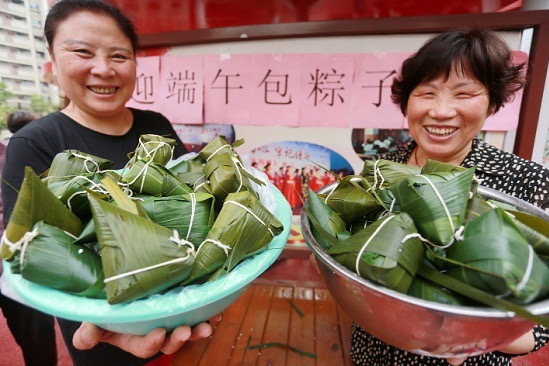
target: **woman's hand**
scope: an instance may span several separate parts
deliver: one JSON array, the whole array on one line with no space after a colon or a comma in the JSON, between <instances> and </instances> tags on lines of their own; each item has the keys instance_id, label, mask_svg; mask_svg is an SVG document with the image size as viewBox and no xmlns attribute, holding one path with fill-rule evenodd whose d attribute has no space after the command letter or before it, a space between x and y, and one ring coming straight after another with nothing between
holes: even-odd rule
<instances>
[{"instance_id":1,"label":"woman's hand","mask_svg":"<svg viewBox=\"0 0 549 366\"><path fill-rule=\"evenodd\" d=\"M85 350L93 348L100 342L106 342L122 349L138 357L143 358L151 357L160 352L167 354L172 354L179 350L187 341L193 341L202 339L210 336L212 332L211 325L205 322L199 324L192 328L186 325L180 326L167 335L166 329L160 328L155 329L143 336L117 333L100 328L88 322L83 322L79 329L76 331L73 337L73 343L74 347L81 350ZM217 316L211 320L219 320L221 316Z\"/></svg>"},{"instance_id":2,"label":"woman's hand","mask_svg":"<svg viewBox=\"0 0 549 366\"><path fill-rule=\"evenodd\" d=\"M467 357L459 357L455 358L448 358L447 360L448 364L453 365L451 366L456 366L461 365L466 361Z\"/></svg>"},{"instance_id":3,"label":"woman's hand","mask_svg":"<svg viewBox=\"0 0 549 366\"><path fill-rule=\"evenodd\" d=\"M509 344L502 348L498 349L498 351L512 355L528 353L534 349L535 343L534 336L532 330L530 330ZM458 357L454 358L448 358L447 361L449 364L454 366L461 365L466 361L467 357Z\"/></svg>"}]
</instances>

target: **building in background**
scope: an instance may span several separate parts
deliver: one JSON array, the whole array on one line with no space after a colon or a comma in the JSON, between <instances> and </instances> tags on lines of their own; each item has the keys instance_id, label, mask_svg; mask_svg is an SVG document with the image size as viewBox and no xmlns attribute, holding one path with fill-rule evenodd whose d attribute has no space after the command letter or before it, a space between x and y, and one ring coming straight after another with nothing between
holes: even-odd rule
<instances>
[{"instance_id":1,"label":"building in background","mask_svg":"<svg viewBox=\"0 0 549 366\"><path fill-rule=\"evenodd\" d=\"M50 60L43 37L43 23L48 10L48 2L44 0L0 0L0 81L7 85L7 90L14 95L8 102L9 106L25 109L29 109L32 95L39 95L55 104L59 104L58 89L53 83L48 83L45 79L44 65Z\"/></svg>"}]
</instances>

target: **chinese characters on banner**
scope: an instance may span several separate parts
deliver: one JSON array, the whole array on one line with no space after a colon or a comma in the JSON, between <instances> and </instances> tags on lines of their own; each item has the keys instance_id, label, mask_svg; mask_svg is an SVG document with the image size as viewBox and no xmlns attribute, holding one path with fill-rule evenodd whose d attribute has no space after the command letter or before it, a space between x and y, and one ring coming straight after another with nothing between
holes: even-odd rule
<instances>
[{"instance_id":1,"label":"chinese characters on banner","mask_svg":"<svg viewBox=\"0 0 549 366\"><path fill-rule=\"evenodd\" d=\"M204 124L270 125L297 127L373 128L402 129L407 127L407 123L401 112L391 101L390 88L393 80L399 72L400 65L411 53L366 53L362 54L224 54L200 56L176 56L168 55L138 58L137 79L133 97L128 103L129 107L154 110L162 113L174 124ZM517 126L522 95L520 94L500 113L487 119L485 129L496 131L514 130ZM527 56L524 52L513 51L516 62L525 61Z\"/></svg>"},{"instance_id":2,"label":"chinese characters on banner","mask_svg":"<svg viewBox=\"0 0 549 366\"><path fill-rule=\"evenodd\" d=\"M159 109L170 121L180 121L180 123L193 123L202 119L203 94L203 62L202 57L184 56L163 57L162 60L160 75L161 85L159 93Z\"/></svg>"},{"instance_id":3,"label":"chinese characters on banner","mask_svg":"<svg viewBox=\"0 0 549 366\"><path fill-rule=\"evenodd\" d=\"M356 71L354 87L353 127L358 128L372 128L373 125L387 129L399 129L403 128L405 118L396 105L391 102L391 87L393 79L399 71L402 63L410 54L408 53L376 53L374 54L367 54L356 57L355 65Z\"/></svg>"}]
</instances>

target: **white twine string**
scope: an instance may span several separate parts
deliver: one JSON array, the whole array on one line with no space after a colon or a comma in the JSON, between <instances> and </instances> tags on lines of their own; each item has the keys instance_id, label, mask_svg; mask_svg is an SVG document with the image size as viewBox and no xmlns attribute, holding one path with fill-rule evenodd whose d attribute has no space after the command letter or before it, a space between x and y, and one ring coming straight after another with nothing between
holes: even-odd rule
<instances>
[{"instance_id":1,"label":"white twine string","mask_svg":"<svg viewBox=\"0 0 549 366\"><path fill-rule=\"evenodd\" d=\"M236 192L240 192L243 186L243 178L242 174L240 170L241 169L251 174L250 172L246 170L239 160L234 156L231 157L231 158L236 167L236 171L238 175L239 185L239 186Z\"/></svg>"},{"instance_id":2,"label":"white twine string","mask_svg":"<svg viewBox=\"0 0 549 366\"><path fill-rule=\"evenodd\" d=\"M243 209L253 216L254 218L264 226L265 226L273 238L274 238L275 235L265 222L247 207L235 201L231 200L227 200L224 204L230 203L242 208Z\"/></svg>"},{"instance_id":3,"label":"white twine string","mask_svg":"<svg viewBox=\"0 0 549 366\"><path fill-rule=\"evenodd\" d=\"M94 182L94 181L84 176L76 176L75 180L79 178L91 184L90 190L97 193L104 194L108 194L108 192L102 184ZM72 194L67 200L67 207L72 211L72 207L71 202L73 198L79 195L87 195L87 191L81 190L83 191L78 191ZM61 199L61 196L57 197Z\"/></svg>"},{"instance_id":4,"label":"white twine string","mask_svg":"<svg viewBox=\"0 0 549 366\"><path fill-rule=\"evenodd\" d=\"M84 156L84 155L73 152L71 152L72 157L73 156L84 160L84 166L86 170L88 173L99 172L99 166L97 162L93 160L93 158L89 156ZM96 170L90 170L88 167L88 162L91 162L96 168Z\"/></svg>"},{"instance_id":5,"label":"white twine string","mask_svg":"<svg viewBox=\"0 0 549 366\"><path fill-rule=\"evenodd\" d=\"M32 231L25 233L21 239L17 242L16 241L15 245L19 245L20 253L20 263L23 264L24 262L24 256L29 243L37 236L39 235L39 233L38 228L34 228ZM13 247L8 245L11 252L13 252L18 249Z\"/></svg>"},{"instance_id":6,"label":"white twine string","mask_svg":"<svg viewBox=\"0 0 549 366\"><path fill-rule=\"evenodd\" d=\"M133 197L135 193L130 187L130 184L126 183L119 181L121 182L116 182L116 183L126 195L133 198ZM135 198L133 199L138 199L142 201L144 200L139 198Z\"/></svg>"},{"instance_id":7,"label":"white twine string","mask_svg":"<svg viewBox=\"0 0 549 366\"><path fill-rule=\"evenodd\" d=\"M211 243L220 248L224 251L226 256L228 257L228 251L232 249L230 246L226 245L219 241L212 239L205 239L200 245L196 253L196 257L204 246L204 244L208 242Z\"/></svg>"},{"instance_id":8,"label":"white twine string","mask_svg":"<svg viewBox=\"0 0 549 366\"><path fill-rule=\"evenodd\" d=\"M7 235L6 231L3 232L1 240L2 244L7 246L11 253L13 253L17 250L21 250L22 246L24 245L26 241L29 241L33 239L38 234L37 229L33 229L35 230L28 232L24 234L22 238L15 242L11 242L7 237Z\"/></svg>"},{"instance_id":9,"label":"white twine string","mask_svg":"<svg viewBox=\"0 0 549 366\"><path fill-rule=\"evenodd\" d=\"M434 247L437 247L443 249L450 247L454 243L453 239L451 243L445 245L441 245L432 242L426 238L425 238L418 233L413 233L405 236L402 240L402 242L404 242L412 238L417 238L426 243ZM462 230L463 231L464 227L463 226L457 231L461 234ZM463 237L460 235L458 240L463 240Z\"/></svg>"},{"instance_id":10,"label":"white twine string","mask_svg":"<svg viewBox=\"0 0 549 366\"><path fill-rule=\"evenodd\" d=\"M453 220L448 208L439 192L436 188L434 184L429 178L424 175L419 174L418 177L424 178L434 191L441 204L443 208L447 218L450 224L452 233L452 238L449 244L442 246L438 246L441 248L446 248L452 245L455 239L460 240L462 239L461 233L464 231L462 226L458 232L456 229ZM458 237L456 238L456 234ZM439 245L434 245L437 246Z\"/></svg>"},{"instance_id":11,"label":"white twine string","mask_svg":"<svg viewBox=\"0 0 549 366\"><path fill-rule=\"evenodd\" d=\"M359 264L360 264L361 257L366 248L369 244L385 225L386 224L396 216L393 215L384 220L374 232L368 239L362 247L357 256L356 263L356 271L357 275L361 276Z\"/></svg>"},{"instance_id":12,"label":"white twine string","mask_svg":"<svg viewBox=\"0 0 549 366\"><path fill-rule=\"evenodd\" d=\"M381 174L381 169L378 167L378 163L381 161L379 159L374 162L374 169L373 167L374 173L374 188L377 189L381 189L385 180L385 179L382 173ZM378 174L381 179L381 180L379 183L379 187L377 187L378 181Z\"/></svg>"},{"instance_id":13,"label":"white twine string","mask_svg":"<svg viewBox=\"0 0 549 366\"><path fill-rule=\"evenodd\" d=\"M196 194L194 193L190 193L191 203L191 217L190 219L188 231L186 236L186 240L188 240L191 233L194 221L195 212L197 203Z\"/></svg>"},{"instance_id":14,"label":"white twine string","mask_svg":"<svg viewBox=\"0 0 549 366\"><path fill-rule=\"evenodd\" d=\"M223 145L214 151L206 160L206 162L207 162L220 151L224 148L228 146L231 152L233 151L232 147L228 144L224 144L226 145Z\"/></svg>"},{"instance_id":15,"label":"white twine string","mask_svg":"<svg viewBox=\"0 0 549 366\"><path fill-rule=\"evenodd\" d=\"M104 279L104 283L111 282L122 278L141 273L159 268L173 264L185 261L193 254L195 249L193 244L180 238L176 229L169 239L179 246L186 245L190 246L189 247L186 252L185 256L177 258L146 267L141 268L131 271L123 273L113 276Z\"/></svg>"},{"instance_id":16,"label":"white twine string","mask_svg":"<svg viewBox=\"0 0 549 366\"><path fill-rule=\"evenodd\" d=\"M233 154L231 156L231 160L235 166L238 177L237 178L239 182L239 186L236 192L240 192L243 186L243 179L242 172L239 170L241 169L245 171L249 174L252 175L242 164L237 157ZM220 147L213 152L206 160L206 162L207 162L223 149L226 147L228 147L232 153L234 151L231 146L232 145L226 144ZM198 187L202 186L202 184L198 186Z\"/></svg>"},{"instance_id":17,"label":"white twine string","mask_svg":"<svg viewBox=\"0 0 549 366\"><path fill-rule=\"evenodd\" d=\"M189 246L191 252L195 253L195 248L194 244L186 239L180 238L179 233L176 229L174 229L171 238L170 236L170 240L177 244L180 247L185 245Z\"/></svg>"},{"instance_id":18,"label":"white twine string","mask_svg":"<svg viewBox=\"0 0 549 366\"><path fill-rule=\"evenodd\" d=\"M528 245L529 252L528 255L528 261L523 278L522 279L516 286L517 291L522 291L527 284L530 279L533 270L534 256L534 251L531 245Z\"/></svg>"},{"instance_id":19,"label":"white twine string","mask_svg":"<svg viewBox=\"0 0 549 366\"><path fill-rule=\"evenodd\" d=\"M324 203L327 204L328 204L328 201L331 196L335 190L336 188L335 186L328 194L325 199Z\"/></svg>"},{"instance_id":20,"label":"white twine string","mask_svg":"<svg viewBox=\"0 0 549 366\"><path fill-rule=\"evenodd\" d=\"M396 198L393 197L393 201L392 199L391 204L389 210L391 212L393 212L395 204L396 204Z\"/></svg>"},{"instance_id":21,"label":"white twine string","mask_svg":"<svg viewBox=\"0 0 549 366\"><path fill-rule=\"evenodd\" d=\"M142 178L139 190L139 193L143 193L142 192L144 186L146 175L149 167L152 162L152 160L148 160L150 161L145 162L143 168L142 168L131 182L128 182L128 185L131 185L135 183L140 177Z\"/></svg>"},{"instance_id":22,"label":"white twine string","mask_svg":"<svg viewBox=\"0 0 549 366\"><path fill-rule=\"evenodd\" d=\"M143 142L141 138L139 141L139 147L140 147L145 151L146 155L147 158L154 159L156 154L162 147L167 146L170 148L170 160L173 159L173 155L174 147L170 146L167 142L163 141L151 141ZM147 145L151 145L154 147L150 150L148 150Z\"/></svg>"},{"instance_id":23,"label":"white twine string","mask_svg":"<svg viewBox=\"0 0 549 366\"><path fill-rule=\"evenodd\" d=\"M206 179L201 183L199 184L194 186L194 191L196 191L205 185L208 181ZM202 176L201 178L204 177L205 179L205 176ZM199 179L197 181L200 179L199 177Z\"/></svg>"}]
</instances>

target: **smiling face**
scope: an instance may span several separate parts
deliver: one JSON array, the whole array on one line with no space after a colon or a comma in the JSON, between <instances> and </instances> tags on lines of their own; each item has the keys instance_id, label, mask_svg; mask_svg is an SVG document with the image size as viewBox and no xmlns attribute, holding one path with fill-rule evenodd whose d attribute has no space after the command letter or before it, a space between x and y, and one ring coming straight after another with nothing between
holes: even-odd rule
<instances>
[{"instance_id":1,"label":"smiling face","mask_svg":"<svg viewBox=\"0 0 549 366\"><path fill-rule=\"evenodd\" d=\"M134 88L136 76L136 64L131 42L121 30L113 19L107 16L88 12L80 12L72 15L60 23L52 43L50 51L54 73L57 77L60 86L70 100L67 110L71 116L82 116L89 120L108 117L115 118L127 112L125 105L132 95Z\"/></svg>"},{"instance_id":2,"label":"smiling face","mask_svg":"<svg viewBox=\"0 0 549 366\"><path fill-rule=\"evenodd\" d=\"M443 75L431 81L419 84L411 93L407 104L407 114L410 133L418 144L417 156L420 161L421 165L430 159L459 165L471 150L472 140L481 130L487 117L491 114L488 89L474 77L452 70L448 78Z\"/></svg>"}]
</instances>

